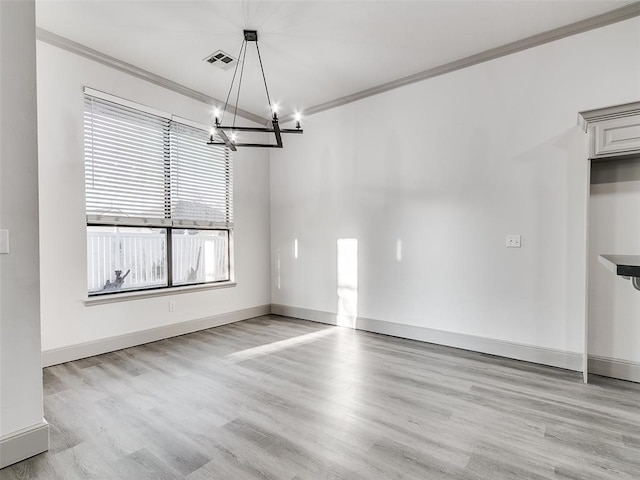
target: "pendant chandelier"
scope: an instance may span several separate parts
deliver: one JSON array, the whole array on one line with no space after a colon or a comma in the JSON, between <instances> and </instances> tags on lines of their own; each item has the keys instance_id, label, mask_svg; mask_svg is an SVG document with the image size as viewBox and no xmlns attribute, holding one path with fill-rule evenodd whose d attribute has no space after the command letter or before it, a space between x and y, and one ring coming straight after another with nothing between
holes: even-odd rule
<instances>
[{"instance_id":1,"label":"pendant chandelier","mask_svg":"<svg viewBox=\"0 0 640 480\"><path fill-rule=\"evenodd\" d=\"M244 30L244 37L227 97L224 107L223 114L227 111L231 94L234 87L238 70L238 64L242 63L238 83L236 101L233 107L233 121L231 125L222 125L218 113L215 114L214 125L211 130L209 145L224 145L233 151L237 151L237 147L283 148L282 134L302 134L303 130L300 124L300 119L296 117L296 125L294 129L283 129L279 127L277 112L274 104L271 103L258 43L258 35L256 30ZM243 127L235 125L238 105L248 43L255 43L257 54L262 75L267 99L271 114L270 127ZM245 143L237 141L238 132L274 133L275 143ZM221 141L214 139L217 134Z\"/></svg>"}]
</instances>

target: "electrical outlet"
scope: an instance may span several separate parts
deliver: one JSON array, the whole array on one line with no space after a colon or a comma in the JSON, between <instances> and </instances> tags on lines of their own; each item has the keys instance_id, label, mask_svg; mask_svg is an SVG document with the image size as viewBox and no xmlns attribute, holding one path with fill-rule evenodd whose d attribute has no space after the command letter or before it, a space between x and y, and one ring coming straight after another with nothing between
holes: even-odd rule
<instances>
[{"instance_id":1,"label":"electrical outlet","mask_svg":"<svg viewBox=\"0 0 640 480\"><path fill-rule=\"evenodd\" d=\"M521 246L521 236L519 235L507 235L506 238L506 247L511 248L520 248Z\"/></svg>"},{"instance_id":2,"label":"electrical outlet","mask_svg":"<svg viewBox=\"0 0 640 480\"><path fill-rule=\"evenodd\" d=\"M173 301L169 301L168 306L168 310L171 312L175 311L175 302Z\"/></svg>"}]
</instances>

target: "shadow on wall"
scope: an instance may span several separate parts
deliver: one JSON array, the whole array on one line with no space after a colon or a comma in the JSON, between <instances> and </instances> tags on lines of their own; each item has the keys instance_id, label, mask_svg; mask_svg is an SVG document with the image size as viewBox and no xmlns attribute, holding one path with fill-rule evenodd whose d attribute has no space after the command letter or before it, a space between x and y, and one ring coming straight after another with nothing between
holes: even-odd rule
<instances>
[{"instance_id":1,"label":"shadow on wall","mask_svg":"<svg viewBox=\"0 0 640 480\"><path fill-rule=\"evenodd\" d=\"M591 185L636 181L640 181L640 157L632 159L614 160L609 160L592 164L591 177Z\"/></svg>"},{"instance_id":2,"label":"shadow on wall","mask_svg":"<svg viewBox=\"0 0 640 480\"><path fill-rule=\"evenodd\" d=\"M583 304L584 287L581 279L584 274L584 254L580 249L584 244L584 229L586 202L585 184L589 166L587 148L588 137L576 124L563 126L563 130L518 153L513 158L513 167L526 165L529 169L528 178L535 181L518 185L521 195L529 195L534 206L530 216L521 228L527 228L532 235L526 246L531 258L545 259L545 262L536 262L529 272L532 282L526 287L531 289L532 307L535 318L547 315L546 306L552 301L567 320L554 334L561 336L560 343L567 345L576 334L576 323L582 314L575 306ZM536 340L543 342L550 332L536 330ZM556 232L553 238L545 233ZM564 268L552 268L553 264Z\"/></svg>"}]
</instances>

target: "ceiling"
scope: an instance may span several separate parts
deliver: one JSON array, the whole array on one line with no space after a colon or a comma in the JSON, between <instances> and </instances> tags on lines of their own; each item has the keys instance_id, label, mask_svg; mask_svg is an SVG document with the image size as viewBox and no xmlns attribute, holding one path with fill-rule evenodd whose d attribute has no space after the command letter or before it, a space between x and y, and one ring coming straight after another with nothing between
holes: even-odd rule
<instances>
[{"instance_id":1,"label":"ceiling","mask_svg":"<svg viewBox=\"0 0 640 480\"><path fill-rule=\"evenodd\" d=\"M303 113L328 102L537 34L610 11L628 4L630 0L498 1L375 1L326 1L308 0L286 1L157 1L87 0L79 1L37 0L36 14L38 27L223 101L227 96L234 70L223 71L202 60L219 48L237 57L245 28L258 30L259 44L272 101L279 102L281 117L297 110ZM270 115L255 51L250 44L246 59L239 107L265 118Z\"/></svg>"}]
</instances>

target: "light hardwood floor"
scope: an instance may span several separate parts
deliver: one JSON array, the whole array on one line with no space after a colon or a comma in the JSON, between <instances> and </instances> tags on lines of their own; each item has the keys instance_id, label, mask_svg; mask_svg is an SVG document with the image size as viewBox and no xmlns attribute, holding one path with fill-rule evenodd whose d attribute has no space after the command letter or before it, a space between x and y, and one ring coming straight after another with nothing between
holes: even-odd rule
<instances>
[{"instance_id":1,"label":"light hardwood floor","mask_svg":"<svg viewBox=\"0 0 640 480\"><path fill-rule=\"evenodd\" d=\"M384 479L509 479L573 479L578 480L640 479L640 384L595 377L591 385L583 385L577 373L412 341L274 316L267 316L44 369L45 415L51 426L51 451L0 471L1 480L26 479L281 479L292 480L325 479L371 480Z\"/></svg>"}]
</instances>

